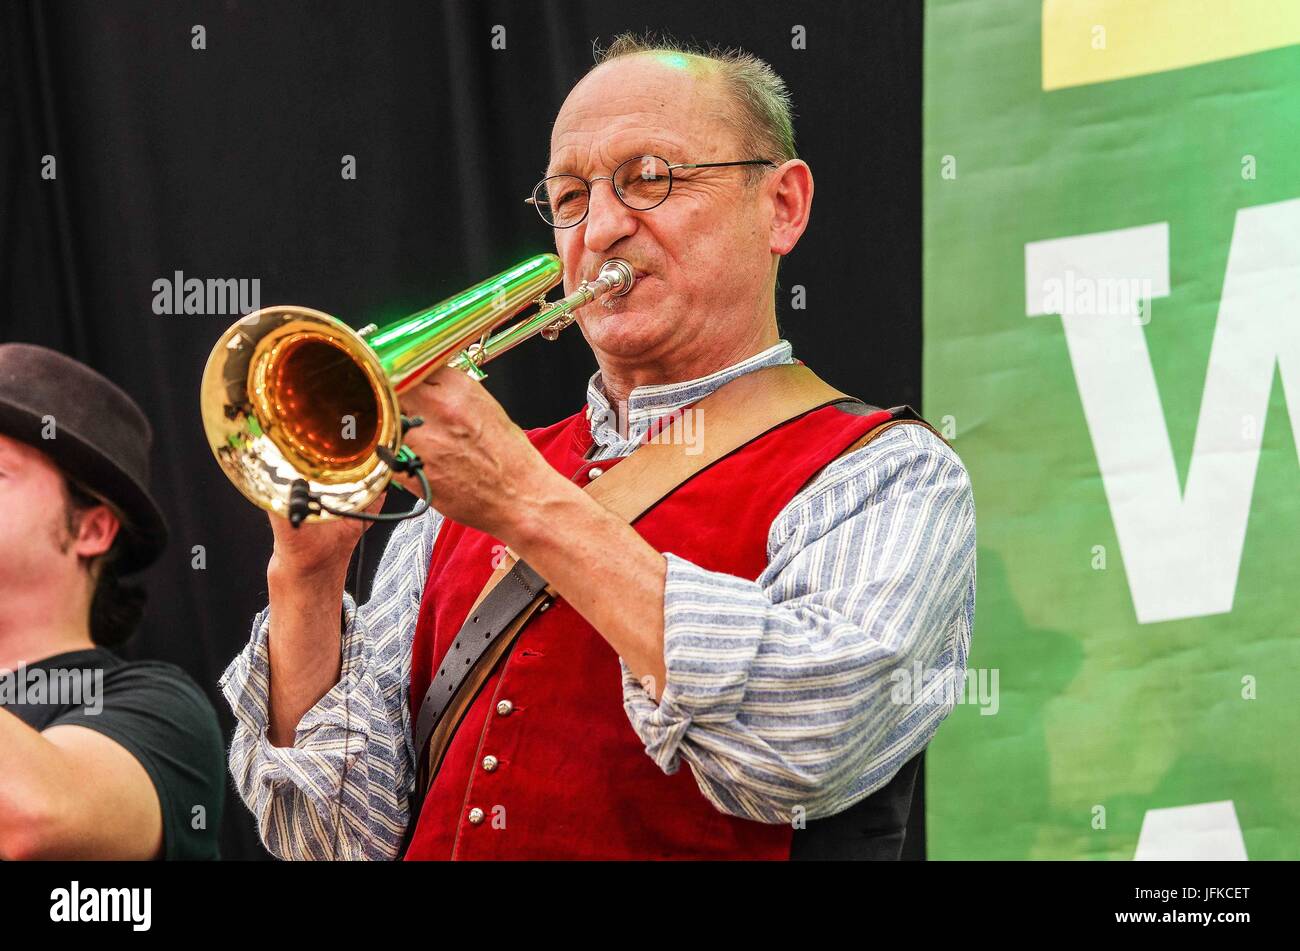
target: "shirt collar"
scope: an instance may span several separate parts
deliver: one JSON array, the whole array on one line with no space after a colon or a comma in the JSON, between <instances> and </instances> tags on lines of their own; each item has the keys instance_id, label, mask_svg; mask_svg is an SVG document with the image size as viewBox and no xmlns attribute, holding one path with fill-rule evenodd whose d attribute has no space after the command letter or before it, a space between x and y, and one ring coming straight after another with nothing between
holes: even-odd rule
<instances>
[{"instance_id":1,"label":"shirt collar","mask_svg":"<svg viewBox=\"0 0 1300 951\"><path fill-rule=\"evenodd\" d=\"M602 447L602 455L627 455L638 445L655 420L701 399L724 384L751 371L770 366L795 362L790 343L783 339L771 347L730 366L699 378L680 382L642 385L634 388L623 406L612 409L604 389L602 374L598 369L589 380L587 391L587 410L593 442ZM627 439L619 437L618 416L619 411L627 417Z\"/></svg>"}]
</instances>

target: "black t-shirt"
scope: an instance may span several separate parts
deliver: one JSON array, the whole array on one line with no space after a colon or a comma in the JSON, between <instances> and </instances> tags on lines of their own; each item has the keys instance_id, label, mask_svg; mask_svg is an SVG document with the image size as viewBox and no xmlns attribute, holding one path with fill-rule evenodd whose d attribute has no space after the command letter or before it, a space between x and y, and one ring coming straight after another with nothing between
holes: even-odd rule
<instances>
[{"instance_id":1,"label":"black t-shirt","mask_svg":"<svg viewBox=\"0 0 1300 951\"><path fill-rule=\"evenodd\" d=\"M218 859L217 841L224 796L225 768L223 744L214 710L204 694L187 674L171 664L151 661L128 662L104 648L59 654L7 673L10 683L0 695L0 705L39 732L56 725L75 725L95 730L117 742L135 756L153 781L161 806L165 859ZM68 690L51 690L57 676L66 682L78 675L85 687L80 697ZM17 682L20 676L25 682L20 695ZM82 702L47 702L53 699ZM102 689L94 682L102 676Z\"/></svg>"}]
</instances>

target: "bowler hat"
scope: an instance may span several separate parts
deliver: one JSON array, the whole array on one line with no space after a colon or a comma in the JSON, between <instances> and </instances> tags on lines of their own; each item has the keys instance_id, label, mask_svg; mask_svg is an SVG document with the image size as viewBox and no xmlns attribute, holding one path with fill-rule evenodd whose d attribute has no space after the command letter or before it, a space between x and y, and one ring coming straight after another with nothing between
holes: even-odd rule
<instances>
[{"instance_id":1,"label":"bowler hat","mask_svg":"<svg viewBox=\"0 0 1300 951\"><path fill-rule=\"evenodd\" d=\"M153 433L141 408L117 386L84 364L55 351L28 343L0 343L0 433L41 450L69 477L115 507L124 520L120 530L126 546L117 567L125 574L152 564L166 544L167 527L159 507L149 492L149 456Z\"/></svg>"}]
</instances>

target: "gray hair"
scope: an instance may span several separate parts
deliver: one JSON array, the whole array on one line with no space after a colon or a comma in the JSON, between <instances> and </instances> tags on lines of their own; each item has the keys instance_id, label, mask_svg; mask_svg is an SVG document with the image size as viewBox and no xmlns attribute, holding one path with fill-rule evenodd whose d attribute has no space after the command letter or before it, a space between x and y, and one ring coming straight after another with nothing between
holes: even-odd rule
<instances>
[{"instance_id":1,"label":"gray hair","mask_svg":"<svg viewBox=\"0 0 1300 951\"><path fill-rule=\"evenodd\" d=\"M747 154L736 159L765 158L780 163L797 157L792 120L792 102L785 83L767 62L739 48L702 47L681 42L670 36L625 32L614 37L609 46L595 48L595 68L618 58L645 53L662 53L693 57L711 63L724 84L734 106L732 118L741 143Z\"/></svg>"}]
</instances>

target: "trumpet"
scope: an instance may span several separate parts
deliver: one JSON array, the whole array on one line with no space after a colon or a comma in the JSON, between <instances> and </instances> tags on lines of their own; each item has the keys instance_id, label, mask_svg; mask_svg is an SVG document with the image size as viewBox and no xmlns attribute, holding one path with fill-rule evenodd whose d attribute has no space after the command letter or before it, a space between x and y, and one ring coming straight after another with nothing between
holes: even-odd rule
<instances>
[{"instance_id":1,"label":"trumpet","mask_svg":"<svg viewBox=\"0 0 1300 951\"><path fill-rule=\"evenodd\" d=\"M619 257L604 261L596 277L559 301L548 302L544 296L563 279L562 264L555 254L542 253L437 304L381 328L371 324L358 330L323 312L299 306L273 306L252 312L232 325L213 346L203 374L199 399L207 441L224 473L249 501L294 523L349 517L377 519L362 512L385 490L396 471L415 471L429 493L414 456L402 443L407 427L420 424L401 415L399 397L441 366L453 366L479 381L486 377L483 365L537 334L552 341L575 320L575 310L604 297L626 295L636 279L633 267ZM501 331L495 329L532 304L537 303L539 311Z\"/></svg>"}]
</instances>

